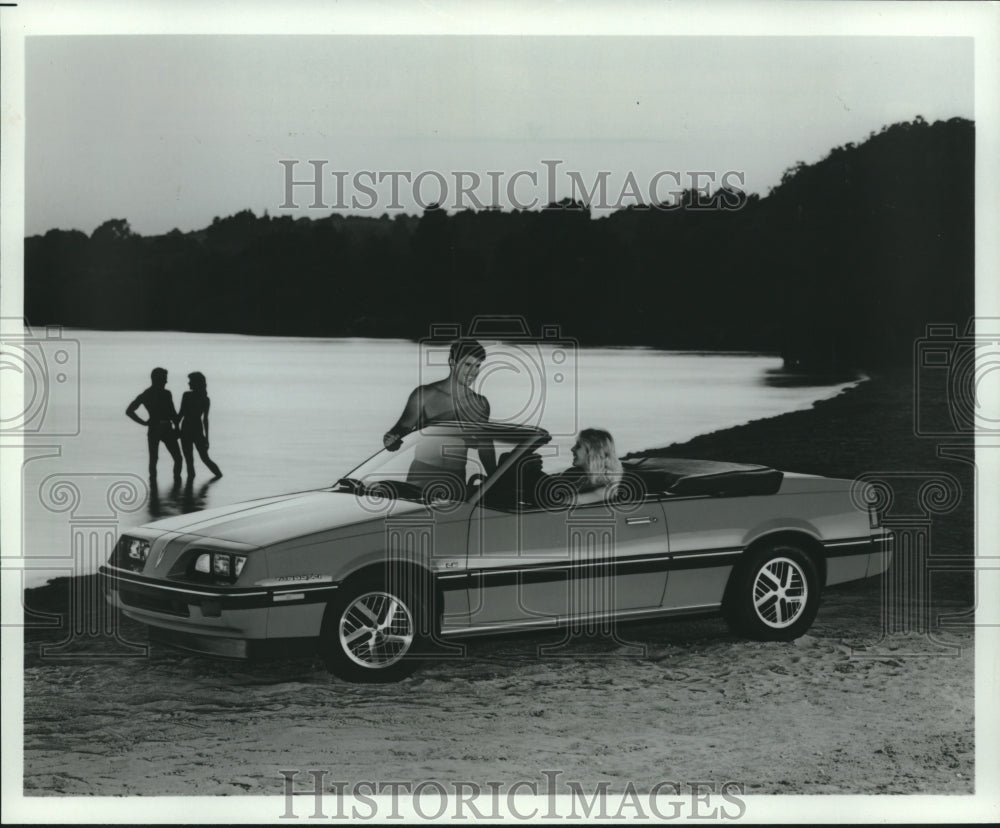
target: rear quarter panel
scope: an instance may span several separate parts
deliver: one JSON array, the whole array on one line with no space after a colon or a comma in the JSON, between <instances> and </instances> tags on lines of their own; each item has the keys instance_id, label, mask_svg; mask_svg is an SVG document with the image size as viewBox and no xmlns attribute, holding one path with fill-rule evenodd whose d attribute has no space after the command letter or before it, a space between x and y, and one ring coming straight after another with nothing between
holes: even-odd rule
<instances>
[{"instance_id":1,"label":"rear quarter panel","mask_svg":"<svg viewBox=\"0 0 1000 828\"><path fill-rule=\"evenodd\" d=\"M779 532L797 532L820 544L867 537L871 533L867 513L859 510L850 498L850 481L792 475L777 494L765 496L737 497L704 497L663 501L671 554L712 550L745 549L754 543ZM868 566L868 549L861 554L833 554L825 556L826 585L865 577ZM712 585L720 602L726 581L716 573Z\"/></svg>"}]
</instances>

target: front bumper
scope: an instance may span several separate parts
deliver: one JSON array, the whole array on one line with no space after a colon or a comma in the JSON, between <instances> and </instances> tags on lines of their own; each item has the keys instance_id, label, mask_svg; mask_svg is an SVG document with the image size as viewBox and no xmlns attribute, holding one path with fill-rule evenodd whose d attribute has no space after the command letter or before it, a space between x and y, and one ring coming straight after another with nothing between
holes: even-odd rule
<instances>
[{"instance_id":1,"label":"front bumper","mask_svg":"<svg viewBox=\"0 0 1000 828\"><path fill-rule=\"evenodd\" d=\"M98 570L106 600L126 616L149 626L151 639L185 650L216 656L235 658L267 657L271 654L285 656L314 650L324 609L337 587L333 584L269 587L221 587L196 585L154 579L106 564Z\"/></svg>"},{"instance_id":2,"label":"front bumper","mask_svg":"<svg viewBox=\"0 0 1000 828\"><path fill-rule=\"evenodd\" d=\"M317 654L319 647L319 638L263 639L234 639L153 627L149 627L149 641L184 651L224 658L251 660L307 657Z\"/></svg>"}]
</instances>

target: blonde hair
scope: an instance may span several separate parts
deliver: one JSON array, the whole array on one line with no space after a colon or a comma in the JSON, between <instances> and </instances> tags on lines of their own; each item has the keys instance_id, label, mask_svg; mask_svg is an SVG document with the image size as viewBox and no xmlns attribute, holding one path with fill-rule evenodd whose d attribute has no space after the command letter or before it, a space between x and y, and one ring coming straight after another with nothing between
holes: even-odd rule
<instances>
[{"instance_id":1,"label":"blonde hair","mask_svg":"<svg viewBox=\"0 0 1000 828\"><path fill-rule=\"evenodd\" d=\"M622 475L622 465L618 459L614 441L610 433L601 429L583 429L578 436L578 442L583 451L582 466L587 475L587 485L591 488L614 485L620 482Z\"/></svg>"}]
</instances>

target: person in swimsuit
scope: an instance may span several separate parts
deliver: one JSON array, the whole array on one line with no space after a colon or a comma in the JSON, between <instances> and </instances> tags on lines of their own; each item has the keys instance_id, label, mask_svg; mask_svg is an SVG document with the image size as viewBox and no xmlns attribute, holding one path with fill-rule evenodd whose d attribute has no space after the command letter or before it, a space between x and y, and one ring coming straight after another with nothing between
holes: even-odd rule
<instances>
[{"instance_id":1,"label":"person in swimsuit","mask_svg":"<svg viewBox=\"0 0 1000 828\"><path fill-rule=\"evenodd\" d=\"M386 448L392 448L404 435L437 421L482 422L488 421L490 414L490 406L486 397L472 390L471 386L478 375L486 355L483 347L478 341L471 339L459 339L452 343L449 353L449 375L439 381L418 387L410 394L402 414L396 423L384 436L383 441Z\"/></svg>"},{"instance_id":2,"label":"person in swimsuit","mask_svg":"<svg viewBox=\"0 0 1000 828\"><path fill-rule=\"evenodd\" d=\"M449 353L449 375L438 381L417 387L410 395L400 417L395 424L383 437L384 446L391 451L398 449L401 438L434 422L453 421L473 423L488 422L490 415L490 405L486 397L472 390L472 385L479 373L486 354L484 347L475 339L458 339L452 343ZM462 450L443 450L431 456L419 455L414 462L430 468L442 468L456 474L464 474L465 462ZM496 468L495 453L491 445L478 449L485 474L491 474Z\"/></svg>"},{"instance_id":3,"label":"person in swimsuit","mask_svg":"<svg viewBox=\"0 0 1000 828\"><path fill-rule=\"evenodd\" d=\"M173 471L175 483L180 483L182 459L175 429L177 415L173 402L171 392L166 389L168 373L166 369L157 367L151 371L151 385L137 396L129 405L125 413L129 418L142 425L147 427L147 442L149 458L149 474L152 481L156 480L159 446L161 442L165 445L174 461ZM136 413L139 406L145 406L148 418L144 420Z\"/></svg>"},{"instance_id":4,"label":"person in swimsuit","mask_svg":"<svg viewBox=\"0 0 1000 828\"><path fill-rule=\"evenodd\" d=\"M217 480L223 476L221 470L211 459L208 454L209 442L209 418L210 400L207 394L207 384L205 376L200 372L193 372L188 375L190 390L183 394L179 417L182 450L187 465L189 482L194 478L193 449L196 448L202 461L214 475L213 479Z\"/></svg>"}]
</instances>

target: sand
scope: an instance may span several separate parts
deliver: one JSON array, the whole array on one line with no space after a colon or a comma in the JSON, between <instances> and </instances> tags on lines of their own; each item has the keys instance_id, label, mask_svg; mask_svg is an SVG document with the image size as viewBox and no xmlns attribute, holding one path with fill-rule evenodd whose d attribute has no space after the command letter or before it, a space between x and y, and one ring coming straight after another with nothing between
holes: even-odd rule
<instances>
[{"instance_id":1,"label":"sand","mask_svg":"<svg viewBox=\"0 0 1000 828\"><path fill-rule=\"evenodd\" d=\"M749 642L733 636L719 618L621 626L616 638L574 638L546 655L538 648L562 641L551 633L470 642L463 659L431 663L397 686L361 686L342 683L309 659L252 664L209 659L163 649L121 658L124 648L108 636L86 640L87 658L40 657L39 647L62 637L56 630L29 629L25 644L24 790L26 795L282 794L282 769L327 769L329 781L398 780L542 781L543 770L561 770L562 778L645 790L663 779L737 781L750 793L972 793L974 772L973 629L967 622L927 629L886 629L881 577L829 590L809 634L790 644ZM965 485L958 508L933 520L933 554L972 554L972 479L968 465L936 457L934 446L912 435L911 396L905 377L872 380L814 408L708 435L661 453L767 463L790 470L850 477L870 470L945 469ZM929 599L933 613L961 613L973 604L968 575L947 573L935 580ZM58 582L26 594L29 609L55 611L65 604L66 584ZM121 637L141 643L143 627L125 620Z\"/></svg>"}]
</instances>

